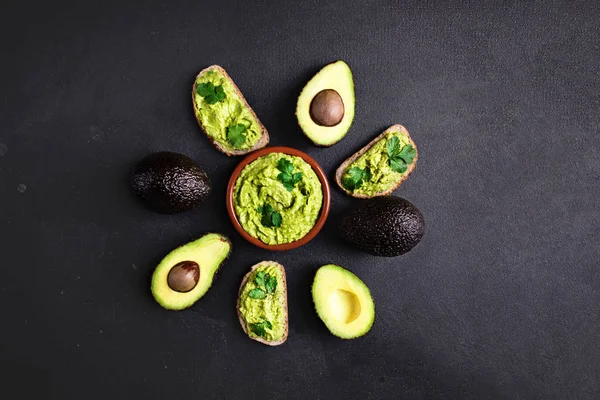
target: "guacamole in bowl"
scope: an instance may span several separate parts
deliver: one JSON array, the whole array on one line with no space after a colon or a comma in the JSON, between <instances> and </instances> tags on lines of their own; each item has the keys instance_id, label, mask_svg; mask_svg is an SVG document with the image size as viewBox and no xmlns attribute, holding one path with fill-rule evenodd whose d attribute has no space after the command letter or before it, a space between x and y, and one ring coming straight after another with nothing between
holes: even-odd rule
<instances>
[{"instance_id":1,"label":"guacamole in bowl","mask_svg":"<svg viewBox=\"0 0 600 400\"><path fill-rule=\"evenodd\" d=\"M247 234L268 245L280 245L297 241L307 235L318 221L323 204L324 194L321 182L311 165L300 157L280 152L272 152L257 158L249 163L241 170L233 188L233 209L238 222Z\"/></svg>"}]
</instances>

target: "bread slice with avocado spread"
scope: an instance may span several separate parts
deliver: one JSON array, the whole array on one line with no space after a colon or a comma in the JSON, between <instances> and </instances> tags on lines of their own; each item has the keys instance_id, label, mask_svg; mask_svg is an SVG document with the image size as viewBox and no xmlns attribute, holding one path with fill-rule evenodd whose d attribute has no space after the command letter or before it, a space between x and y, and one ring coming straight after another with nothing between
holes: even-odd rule
<instances>
[{"instance_id":1,"label":"bread slice with avocado spread","mask_svg":"<svg viewBox=\"0 0 600 400\"><path fill-rule=\"evenodd\" d=\"M242 155L266 146L269 142L269 134L245 99L238 87L224 69L217 65L213 65L199 72L194 82L192 90L192 96L194 112L199 125L214 146L220 151L231 156Z\"/></svg>"},{"instance_id":2,"label":"bread slice with avocado spread","mask_svg":"<svg viewBox=\"0 0 600 400\"><path fill-rule=\"evenodd\" d=\"M285 342L288 335L288 312L286 278L284 267L279 263L272 261L263 261L251 267L250 271L245 275L241 283L238 295L237 308L238 317L243 330L250 338L266 345L276 346Z\"/></svg>"},{"instance_id":3,"label":"bread slice with avocado spread","mask_svg":"<svg viewBox=\"0 0 600 400\"><path fill-rule=\"evenodd\" d=\"M414 169L418 158L417 148L409 133L404 126L397 124L388 128L369 143L342 163L336 172L335 178L339 187L349 195L358 198L369 198L388 195L398 188L408 177Z\"/></svg>"}]
</instances>

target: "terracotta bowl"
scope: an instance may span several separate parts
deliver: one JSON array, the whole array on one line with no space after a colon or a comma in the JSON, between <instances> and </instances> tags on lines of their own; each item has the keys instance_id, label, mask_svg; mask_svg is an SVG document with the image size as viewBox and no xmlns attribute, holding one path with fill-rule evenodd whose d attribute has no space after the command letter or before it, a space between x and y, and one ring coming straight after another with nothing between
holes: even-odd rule
<instances>
[{"instance_id":1,"label":"terracotta bowl","mask_svg":"<svg viewBox=\"0 0 600 400\"><path fill-rule=\"evenodd\" d=\"M322 228L328 216L330 207L330 187L326 175L322 169L314 159L305 153L289 147L278 146L274 147L268 147L255 151L242 160L233 172L229 181L226 194L226 205L229 216L235 228L244 239L258 247L274 251L284 251L297 248L307 243L315 237ZM302 158L306 162L310 165L316 174L321 184L323 193L323 202L319 217L311 230L303 237L293 242L283 244L271 245L265 243L260 240L249 235L243 228L238 220L234 207L234 198L233 194L235 184L243 168L258 158L271 153L282 153Z\"/></svg>"}]
</instances>

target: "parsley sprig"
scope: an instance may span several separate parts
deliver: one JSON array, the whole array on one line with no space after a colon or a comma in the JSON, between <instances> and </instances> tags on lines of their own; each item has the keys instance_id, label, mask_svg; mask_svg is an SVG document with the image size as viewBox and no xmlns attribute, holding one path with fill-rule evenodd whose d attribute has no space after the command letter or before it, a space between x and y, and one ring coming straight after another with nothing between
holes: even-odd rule
<instances>
[{"instance_id":1,"label":"parsley sprig","mask_svg":"<svg viewBox=\"0 0 600 400\"><path fill-rule=\"evenodd\" d=\"M213 82L202 83L198 84L196 88L196 92L209 104L214 104L225 99L225 93L222 85L214 86Z\"/></svg>"},{"instance_id":2,"label":"parsley sprig","mask_svg":"<svg viewBox=\"0 0 600 400\"><path fill-rule=\"evenodd\" d=\"M247 129L245 125L241 124L236 124L238 125L233 125L227 128L227 140L234 148L238 148L242 146L246 141L246 137L245 133Z\"/></svg>"},{"instance_id":3,"label":"parsley sprig","mask_svg":"<svg viewBox=\"0 0 600 400\"><path fill-rule=\"evenodd\" d=\"M252 332L258 336L262 337L266 337L266 329L272 330L272 326L271 322L267 320L263 317L261 317L262 321L254 323L249 324L249 325L251 332Z\"/></svg>"},{"instance_id":4,"label":"parsley sprig","mask_svg":"<svg viewBox=\"0 0 600 400\"><path fill-rule=\"evenodd\" d=\"M274 210L274 208L270 204L266 203L264 205L258 208L258 212L262 214L261 222L263 226L268 227L279 227L282 222L282 217L280 213Z\"/></svg>"},{"instance_id":5,"label":"parsley sprig","mask_svg":"<svg viewBox=\"0 0 600 400\"><path fill-rule=\"evenodd\" d=\"M281 182L288 192L291 192L296 184L302 179L302 172L298 172L294 173L294 165L288 160L284 158L280 158L278 162L277 168L280 172L276 178Z\"/></svg>"},{"instance_id":6,"label":"parsley sprig","mask_svg":"<svg viewBox=\"0 0 600 400\"><path fill-rule=\"evenodd\" d=\"M253 299L264 299L269 294L274 293L277 287L277 281L276 277L264 272L265 271L259 271L256 275L254 281L258 287L253 289L249 291L248 296Z\"/></svg>"},{"instance_id":7,"label":"parsley sprig","mask_svg":"<svg viewBox=\"0 0 600 400\"><path fill-rule=\"evenodd\" d=\"M416 155L416 150L410 143L400 148L400 139L396 136L392 136L386 143L386 150L389 160L389 165L394 172L403 173L407 171L409 165L413 162Z\"/></svg>"},{"instance_id":8,"label":"parsley sprig","mask_svg":"<svg viewBox=\"0 0 600 400\"><path fill-rule=\"evenodd\" d=\"M358 189L362 186L364 182L369 181L372 177L371 170L367 167L363 169L357 167L352 167L346 172L346 176L344 177L342 182L344 187L348 190L352 191Z\"/></svg>"}]
</instances>

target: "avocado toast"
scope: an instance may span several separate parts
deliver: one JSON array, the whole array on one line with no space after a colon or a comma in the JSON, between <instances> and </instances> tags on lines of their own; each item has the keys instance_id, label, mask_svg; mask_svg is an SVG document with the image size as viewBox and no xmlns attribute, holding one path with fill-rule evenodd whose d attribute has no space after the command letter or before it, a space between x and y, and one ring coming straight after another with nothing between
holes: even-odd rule
<instances>
[{"instance_id":1,"label":"avocado toast","mask_svg":"<svg viewBox=\"0 0 600 400\"><path fill-rule=\"evenodd\" d=\"M213 65L200 71L195 80L192 89L192 100L195 117L199 125L214 146L223 153L230 156L243 155L266 146L269 142L269 134L252 109L235 83L223 68L217 65Z\"/></svg>"},{"instance_id":2,"label":"avocado toast","mask_svg":"<svg viewBox=\"0 0 600 400\"><path fill-rule=\"evenodd\" d=\"M288 313L286 277L284 267L279 263L272 261L263 261L251 267L250 271L244 276L240 286L236 308L239 320L243 330L251 339L270 346L276 346L285 342L288 335Z\"/></svg>"},{"instance_id":3,"label":"avocado toast","mask_svg":"<svg viewBox=\"0 0 600 400\"><path fill-rule=\"evenodd\" d=\"M404 126L397 124L388 128L365 146L342 163L336 171L335 178L336 182L341 189L351 196L358 198L368 198L388 195L398 188L408 177L414 169L418 158L417 148L409 133Z\"/></svg>"}]
</instances>

